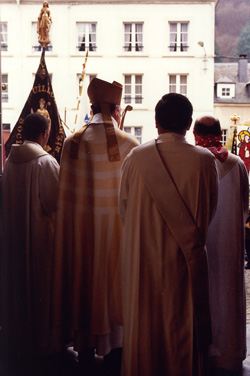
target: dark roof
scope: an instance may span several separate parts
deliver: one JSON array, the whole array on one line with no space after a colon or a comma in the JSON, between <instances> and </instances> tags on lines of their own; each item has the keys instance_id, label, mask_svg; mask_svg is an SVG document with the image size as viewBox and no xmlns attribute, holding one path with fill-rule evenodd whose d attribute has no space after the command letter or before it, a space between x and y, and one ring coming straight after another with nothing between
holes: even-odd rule
<instances>
[{"instance_id":1,"label":"dark roof","mask_svg":"<svg viewBox=\"0 0 250 376\"><path fill-rule=\"evenodd\" d=\"M215 84L214 101L216 103L238 103L236 104L243 103L250 103L249 83L250 77L250 64L247 65L247 82L239 82L238 77L238 62L233 63L214 63L214 80ZM230 84L229 83L235 84L235 98L218 98L216 95L216 88L217 84L221 84L222 83Z\"/></svg>"},{"instance_id":2,"label":"dark roof","mask_svg":"<svg viewBox=\"0 0 250 376\"><path fill-rule=\"evenodd\" d=\"M222 77L224 78L219 78L219 80L215 82L218 83L227 83L231 84L232 83L236 83L227 77Z\"/></svg>"}]
</instances>

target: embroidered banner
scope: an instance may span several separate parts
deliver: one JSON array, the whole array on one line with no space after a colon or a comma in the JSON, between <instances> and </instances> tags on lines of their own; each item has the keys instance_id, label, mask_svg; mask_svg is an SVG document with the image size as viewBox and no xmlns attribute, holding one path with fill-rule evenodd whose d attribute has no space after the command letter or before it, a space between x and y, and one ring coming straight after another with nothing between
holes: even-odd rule
<instances>
[{"instance_id":1,"label":"embroidered banner","mask_svg":"<svg viewBox=\"0 0 250 376\"><path fill-rule=\"evenodd\" d=\"M23 127L22 127L25 117L31 113L38 112L46 117L46 118L51 125L51 131L49 140L46 149L46 151L56 158L59 163L60 159L63 142L65 138L65 134L57 107L50 78L45 61L45 50L43 50L38 70L37 70L34 83L31 91L18 120L5 145L6 158L10 151L12 144L22 144L24 140L23 137Z\"/></svg>"}]
</instances>

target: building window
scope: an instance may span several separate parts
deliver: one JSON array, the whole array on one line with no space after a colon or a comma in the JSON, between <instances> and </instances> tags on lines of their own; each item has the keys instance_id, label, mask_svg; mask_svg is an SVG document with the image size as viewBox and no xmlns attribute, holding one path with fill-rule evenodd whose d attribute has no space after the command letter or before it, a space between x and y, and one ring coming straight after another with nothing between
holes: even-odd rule
<instances>
[{"instance_id":1,"label":"building window","mask_svg":"<svg viewBox=\"0 0 250 376\"><path fill-rule=\"evenodd\" d=\"M3 103L7 103L9 99L8 92L8 75L6 74L2 74L2 101Z\"/></svg>"},{"instance_id":2,"label":"building window","mask_svg":"<svg viewBox=\"0 0 250 376\"><path fill-rule=\"evenodd\" d=\"M37 22L32 22L32 37L33 35L32 50L34 52L38 52L42 50L42 46L41 45L38 41L37 26ZM46 46L45 51L51 52L53 49L52 43L50 43ZM53 40L51 39L52 31L52 23L50 26L50 40Z\"/></svg>"},{"instance_id":3,"label":"building window","mask_svg":"<svg viewBox=\"0 0 250 376\"><path fill-rule=\"evenodd\" d=\"M88 86L93 79L94 78L98 75L95 74L88 74L84 76L84 84L86 83L87 88ZM82 84L82 74L78 74L77 76L78 76L79 89L79 93L80 95Z\"/></svg>"},{"instance_id":4,"label":"building window","mask_svg":"<svg viewBox=\"0 0 250 376\"><path fill-rule=\"evenodd\" d=\"M124 129L125 132L130 134L136 137L140 144L142 143L142 127L135 127L125 126Z\"/></svg>"},{"instance_id":5,"label":"building window","mask_svg":"<svg viewBox=\"0 0 250 376\"><path fill-rule=\"evenodd\" d=\"M0 22L1 39L1 51L8 51L8 32L7 34L8 29L7 22Z\"/></svg>"},{"instance_id":6,"label":"building window","mask_svg":"<svg viewBox=\"0 0 250 376\"><path fill-rule=\"evenodd\" d=\"M230 88L222 88L222 96L226 96L229 97L231 96L230 92Z\"/></svg>"},{"instance_id":7,"label":"building window","mask_svg":"<svg viewBox=\"0 0 250 376\"><path fill-rule=\"evenodd\" d=\"M187 96L187 75L169 75L169 92L172 93L178 93Z\"/></svg>"},{"instance_id":8,"label":"building window","mask_svg":"<svg viewBox=\"0 0 250 376\"><path fill-rule=\"evenodd\" d=\"M143 50L143 23L125 23L124 26L124 50L129 52L134 51L138 52Z\"/></svg>"},{"instance_id":9,"label":"building window","mask_svg":"<svg viewBox=\"0 0 250 376\"><path fill-rule=\"evenodd\" d=\"M77 28L77 50L80 51L86 51L86 49L89 49L89 51L96 51L97 48L96 43L96 28L97 24L95 23L76 22Z\"/></svg>"},{"instance_id":10,"label":"building window","mask_svg":"<svg viewBox=\"0 0 250 376\"><path fill-rule=\"evenodd\" d=\"M188 49L188 23L186 22L171 22L170 25L170 43L169 48L171 52L186 52Z\"/></svg>"},{"instance_id":11,"label":"building window","mask_svg":"<svg viewBox=\"0 0 250 376\"><path fill-rule=\"evenodd\" d=\"M235 97L235 84L233 83L217 83L216 93L218 98L229 99Z\"/></svg>"},{"instance_id":12,"label":"building window","mask_svg":"<svg viewBox=\"0 0 250 376\"><path fill-rule=\"evenodd\" d=\"M225 145L227 141L227 129L222 129L221 141L223 145Z\"/></svg>"},{"instance_id":13,"label":"building window","mask_svg":"<svg viewBox=\"0 0 250 376\"><path fill-rule=\"evenodd\" d=\"M10 132L10 123L3 123L3 131L6 132Z\"/></svg>"},{"instance_id":14,"label":"building window","mask_svg":"<svg viewBox=\"0 0 250 376\"><path fill-rule=\"evenodd\" d=\"M125 104L135 103L136 104L141 104L142 102L142 75L125 75L124 79L125 83L124 88L125 95L124 100Z\"/></svg>"},{"instance_id":15,"label":"building window","mask_svg":"<svg viewBox=\"0 0 250 376\"><path fill-rule=\"evenodd\" d=\"M78 85L77 104L77 112L75 120L75 124L79 123L78 122L77 119L79 119L83 116L85 124L86 123L90 120L91 109L91 105L87 94L87 89L90 83L97 75L95 74L85 74L83 82L82 81L82 74L77 74Z\"/></svg>"}]
</instances>

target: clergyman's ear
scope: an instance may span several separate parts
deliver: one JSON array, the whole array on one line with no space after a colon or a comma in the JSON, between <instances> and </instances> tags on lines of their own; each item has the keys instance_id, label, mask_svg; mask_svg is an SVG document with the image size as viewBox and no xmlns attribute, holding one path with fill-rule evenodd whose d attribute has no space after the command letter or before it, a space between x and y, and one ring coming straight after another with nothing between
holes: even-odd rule
<instances>
[{"instance_id":1,"label":"clergyman's ear","mask_svg":"<svg viewBox=\"0 0 250 376\"><path fill-rule=\"evenodd\" d=\"M190 129L192 122L193 119L191 118L187 127L186 128L187 131L190 130Z\"/></svg>"}]
</instances>

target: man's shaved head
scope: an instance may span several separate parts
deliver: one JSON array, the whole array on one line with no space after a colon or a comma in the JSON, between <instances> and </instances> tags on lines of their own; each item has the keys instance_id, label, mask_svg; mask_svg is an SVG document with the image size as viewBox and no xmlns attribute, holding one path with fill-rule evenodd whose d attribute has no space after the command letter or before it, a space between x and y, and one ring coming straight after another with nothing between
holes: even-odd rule
<instances>
[{"instance_id":1,"label":"man's shaved head","mask_svg":"<svg viewBox=\"0 0 250 376\"><path fill-rule=\"evenodd\" d=\"M220 136L221 134L221 128L219 120L211 116L204 116L199 118L195 121L194 128L194 133L199 136L204 136L209 135Z\"/></svg>"}]
</instances>

